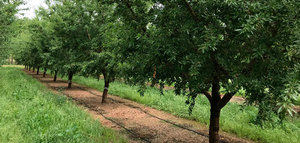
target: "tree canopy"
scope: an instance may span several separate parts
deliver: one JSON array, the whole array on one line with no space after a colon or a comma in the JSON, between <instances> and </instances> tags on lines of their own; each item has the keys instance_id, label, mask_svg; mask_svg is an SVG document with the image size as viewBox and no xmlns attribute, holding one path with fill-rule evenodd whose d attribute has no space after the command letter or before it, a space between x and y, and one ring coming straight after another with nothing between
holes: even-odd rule
<instances>
[{"instance_id":1,"label":"tree canopy","mask_svg":"<svg viewBox=\"0 0 300 143\"><path fill-rule=\"evenodd\" d=\"M5 48L5 44L8 40L8 37L10 37L12 33L15 29L11 27L13 23L16 19L15 15L18 11L18 9L17 7L23 2L20 0L1 0L0 3L0 43L0 65L8 56L9 58L9 54L8 52L9 50L6 46Z\"/></svg>"},{"instance_id":2,"label":"tree canopy","mask_svg":"<svg viewBox=\"0 0 300 143\"><path fill-rule=\"evenodd\" d=\"M20 63L32 67L49 69L68 76L70 89L74 73L98 78L101 74L105 77L105 86L102 100L105 102L110 82L117 78L144 86L149 82L164 84L175 84L175 93L187 96L187 102L190 106L191 113L197 96L204 95L210 103L211 110L209 135L209 141L213 143L218 142L219 121L221 110L238 91L245 90L247 102L258 107L259 111L256 122L260 123L268 119L268 114L276 114L283 120L287 112L291 114L292 101L299 93L299 40L299 12L300 2L296 0L270 0L262 1L254 0L250 1L234 0L197 0L193 1L183 0L173 0L169 1L159 0L90 0L84 1L76 0L71 1L57 0L49 4L49 9L40 9L36 18L30 21L23 20L28 25L15 41L21 45L19 52L15 52Z\"/></svg>"}]
</instances>

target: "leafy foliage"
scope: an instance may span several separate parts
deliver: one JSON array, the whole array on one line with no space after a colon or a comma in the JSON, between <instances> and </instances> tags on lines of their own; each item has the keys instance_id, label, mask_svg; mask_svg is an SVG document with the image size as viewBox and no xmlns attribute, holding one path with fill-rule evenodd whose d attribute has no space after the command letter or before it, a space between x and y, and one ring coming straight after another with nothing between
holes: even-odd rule
<instances>
[{"instance_id":1,"label":"leafy foliage","mask_svg":"<svg viewBox=\"0 0 300 143\"><path fill-rule=\"evenodd\" d=\"M0 3L0 43L0 63L1 65L4 59L5 61L8 56L9 58L9 50L5 45L12 33L15 29L12 27L11 26L16 19L15 15L18 11L17 7L21 4L22 4L22 1L20 0L1 0Z\"/></svg>"},{"instance_id":2,"label":"leafy foliage","mask_svg":"<svg viewBox=\"0 0 300 143\"><path fill-rule=\"evenodd\" d=\"M129 83L140 84L142 94L148 82L159 83L162 88L164 84L174 84L176 94L188 96L187 103L191 105L189 109L192 113L198 95L205 94L210 104L210 142L218 142L219 120L221 111L236 93L243 89L248 103L257 106L259 110L257 116L256 123L263 125L265 121L276 115L283 121L287 113L292 115L291 106L299 92L299 10L300 2L296 0L268 0L264 1L222 0L173 0L169 1L161 0L88 0L84 1L76 0L71 1L59 0L48 1L49 9L40 9L37 18L28 21L24 20L28 25L24 31L19 35L24 40L17 43L24 43L20 52L16 52L18 61L28 66L47 68L68 76L70 86L73 75L79 73L86 76L98 77L102 73L104 77L104 83L103 102L107 94L110 82L117 78L124 79Z\"/></svg>"}]
</instances>

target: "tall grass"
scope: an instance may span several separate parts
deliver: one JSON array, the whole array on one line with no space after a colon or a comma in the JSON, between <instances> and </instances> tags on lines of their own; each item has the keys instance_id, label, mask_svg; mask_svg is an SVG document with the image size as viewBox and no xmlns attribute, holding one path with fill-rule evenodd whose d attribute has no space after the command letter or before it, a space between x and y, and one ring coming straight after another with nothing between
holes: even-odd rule
<instances>
[{"instance_id":1,"label":"tall grass","mask_svg":"<svg viewBox=\"0 0 300 143\"><path fill-rule=\"evenodd\" d=\"M102 127L99 121L94 120L85 112L63 96L53 94L49 91L40 83L17 68L6 68L0 67L0 143L35 143L47 142L60 143L58 142L67 143L77 143L116 142L127 142L120 135L109 129Z\"/></svg>"},{"instance_id":2,"label":"tall grass","mask_svg":"<svg viewBox=\"0 0 300 143\"><path fill-rule=\"evenodd\" d=\"M253 123L256 117L257 112L257 108L250 106L244 106L234 103L228 103L221 112L220 126L223 131L235 134L239 137L243 138L247 138L258 142L273 143L299 143L300 139L300 121L298 117L285 121L281 124L267 124L262 127L254 124ZM177 116L189 119L195 120L206 125L210 124L209 123L209 102L205 97L201 96L197 97L195 106L192 115L189 115L188 111L188 107L185 103L187 97L180 96L176 96L173 91L166 91L164 95L161 95L157 89L149 87L146 91L145 96L141 97L137 91L139 87L128 85L124 83L116 81L110 85L109 93L123 98L132 100L146 105L160 110L166 111ZM102 91L104 86L104 81L102 80L98 81L93 78L87 78L80 76L75 76L73 80L77 83L85 85ZM274 120L278 120L276 117Z\"/></svg>"}]
</instances>

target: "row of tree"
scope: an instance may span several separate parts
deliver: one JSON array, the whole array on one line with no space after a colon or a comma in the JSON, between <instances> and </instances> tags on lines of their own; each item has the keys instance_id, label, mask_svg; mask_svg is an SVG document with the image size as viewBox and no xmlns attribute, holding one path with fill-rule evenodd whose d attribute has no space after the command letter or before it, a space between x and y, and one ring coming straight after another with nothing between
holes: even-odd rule
<instances>
[{"instance_id":1,"label":"row of tree","mask_svg":"<svg viewBox=\"0 0 300 143\"><path fill-rule=\"evenodd\" d=\"M10 54L6 44L7 44L9 37L11 37L14 33L12 26L14 22L16 19L15 15L18 11L17 7L21 4L22 4L22 1L20 0L0 0L0 64L1 64L10 57Z\"/></svg>"},{"instance_id":2,"label":"row of tree","mask_svg":"<svg viewBox=\"0 0 300 143\"><path fill-rule=\"evenodd\" d=\"M298 0L253 0L249 1L239 0L108 0L47 0L48 8L39 10L35 19L24 19L18 21L22 28L18 35L10 39L10 45L14 51L16 59L19 63L24 64L28 69L36 68L39 73L39 68L49 69L55 72L55 81L58 73L68 76L68 87L71 88L72 78L75 74L97 77L104 75L105 87L103 93L103 102L105 102L110 82L117 78L121 78L132 83L143 85L148 82L158 83L162 85L175 83L175 93L188 96L188 102L191 110L195 103L195 98L199 95L205 95L210 103L211 111L209 133L209 142L216 143L219 139L219 120L221 110L240 89L245 89L248 103L258 106L259 110L258 121L266 120L268 113L272 112L283 118L288 111L293 99L299 90L299 62L300 58L299 41L299 14L300 4ZM220 93L221 86L225 91Z\"/></svg>"}]
</instances>

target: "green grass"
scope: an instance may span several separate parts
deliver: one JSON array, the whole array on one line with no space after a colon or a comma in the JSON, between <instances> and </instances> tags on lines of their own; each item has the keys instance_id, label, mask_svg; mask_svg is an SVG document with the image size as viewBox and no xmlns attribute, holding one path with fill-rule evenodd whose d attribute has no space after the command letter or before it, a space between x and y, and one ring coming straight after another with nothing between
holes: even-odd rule
<instances>
[{"instance_id":1,"label":"green grass","mask_svg":"<svg viewBox=\"0 0 300 143\"><path fill-rule=\"evenodd\" d=\"M53 94L40 83L17 68L6 68L0 67L0 143L39 143L43 142L64 143L72 143L115 142L127 142L124 138L110 129L102 127L99 121L95 120L74 103L63 96Z\"/></svg>"},{"instance_id":2,"label":"green grass","mask_svg":"<svg viewBox=\"0 0 300 143\"><path fill-rule=\"evenodd\" d=\"M233 103L230 103L223 108L221 114L220 126L223 131L235 134L239 137L243 138L247 138L258 142L275 143L298 143L300 140L300 119L297 117L290 119L282 124L270 125L266 124L263 128L252 123L256 119L257 110L254 106L244 106ZM195 120L206 125L210 124L209 123L209 104L206 98L202 96L198 96L192 115L188 115L188 107L185 103L186 97L181 96L177 96L171 91L167 91L164 95L160 95L159 91L157 89L149 87L146 91L145 96L141 97L137 91L139 87L127 85L124 83L116 81L110 85L109 93L123 98L132 100L146 105L161 110L168 112L177 116L189 119ZM87 78L80 76L75 76L73 80L74 82L88 86L102 91L104 84L103 80L98 81L92 78ZM274 120L278 120L276 117Z\"/></svg>"}]
</instances>

